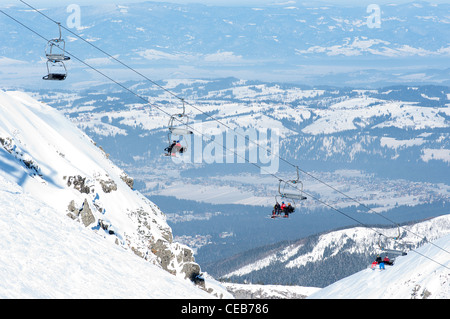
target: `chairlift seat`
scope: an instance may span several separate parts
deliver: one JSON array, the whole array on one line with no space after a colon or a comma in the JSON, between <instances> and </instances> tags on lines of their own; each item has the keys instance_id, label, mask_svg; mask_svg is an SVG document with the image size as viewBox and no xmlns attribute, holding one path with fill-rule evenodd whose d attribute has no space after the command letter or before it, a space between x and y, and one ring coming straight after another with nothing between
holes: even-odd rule
<instances>
[{"instance_id":1,"label":"chairlift seat","mask_svg":"<svg viewBox=\"0 0 450 319\"><path fill-rule=\"evenodd\" d=\"M61 61L57 61L53 62L49 60L47 62L47 75L42 78L45 80L56 80L61 81L66 79L67 75L67 70L64 63Z\"/></svg>"},{"instance_id":2,"label":"chairlift seat","mask_svg":"<svg viewBox=\"0 0 450 319\"><path fill-rule=\"evenodd\" d=\"M60 81L65 80L67 76L66 74L62 74L52 73L53 74L49 74L43 77L44 80L56 80Z\"/></svg>"},{"instance_id":3,"label":"chairlift seat","mask_svg":"<svg viewBox=\"0 0 450 319\"><path fill-rule=\"evenodd\" d=\"M187 129L179 128L173 128L173 127L169 129L172 134L177 135L188 135L193 134L193 131Z\"/></svg>"},{"instance_id":4,"label":"chairlift seat","mask_svg":"<svg viewBox=\"0 0 450 319\"><path fill-rule=\"evenodd\" d=\"M53 62L57 62L70 60L70 57L66 56L63 54L49 53L51 54L46 54L47 59Z\"/></svg>"},{"instance_id":5,"label":"chairlift seat","mask_svg":"<svg viewBox=\"0 0 450 319\"><path fill-rule=\"evenodd\" d=\"M398 256L403 256L407 255L407 253L403 251L390 249L383 249L383 252L387 254L387 255Z\"/></svg>"},{"instance_id":6,"label":"chairlift seat","mask_svg":"<svg viewBox=\"0 0 450 319\"><path fill-rule=\"evenodd\" d=\"M305 200L308 198L300 194L286 193L284 193L280 195L282 196L280 197L284 198L288 198L300 200Z\"/></svg>"}]
</instances>

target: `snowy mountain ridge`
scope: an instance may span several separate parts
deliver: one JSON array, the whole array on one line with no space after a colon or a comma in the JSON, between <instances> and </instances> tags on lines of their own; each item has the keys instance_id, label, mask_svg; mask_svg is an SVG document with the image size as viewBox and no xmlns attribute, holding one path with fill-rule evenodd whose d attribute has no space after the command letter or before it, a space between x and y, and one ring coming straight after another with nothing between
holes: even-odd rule
<instances>
[{"instance_id":1,"label":"snowy mountain ridge","mask_svg":"<svg viewBox=\"0 0 450 319\"><path fill-rule=\"evenodd\" d=\"M394 266L390 267L387 265L385 270L371 269L365 269L353 275L336 282L312 294L307 298L316 299L324 299L328 298L339 299L450 299L450 260L449 256L450 246L450 234L433 241L433 245L428 243L417 249L416 252L411 252L406 256L398 257Z\"/></svg>"},{"instance_id":2,"label":"snowy mountain ridge","mask_svg":"<svg viewBox=\"0 0 450 319\"><path fill-rule=\"evenodd\" d=\"M266 299L298 299L392 299L450 299L450 260L448 253L450 246L450 235L446 235L423 246L405 256L398 257L394 266L385 266L385 270L367 268L323 288L289 286L269 285L224 283L225 286L239 298Z\"/></svg>"},{"instance_id":3,"label":"snowy mountain ridge","mask_svg":"<svg viewBox=\"0 0 450 319\"><path fill-rule=\"evenodd\" d=\"M2 268L14 272L14 267L25 262L25 274L36 266L32 261L40 252L42 244L42 254L50 253L49 259L58 265L47 265L48 270L41 270L44 276L50 276L50 271L63 271L53 268L72 261L62 260L56 263L53 245L67 253L78 240L75 235L68 235L66 241L62 232L67 233L70 227L76 232L78 222L98 238L94 240L83 231L85 245L76 249L80 256L72 256L79 262L84 262L81 250L86 254L95 253L96 245L87 244L86 240L104 245L108 242L124 251L128 251L129 257L120 258L141 259L148 262L149 272L160 269L183 281L187 281L193 291L199 290L189 281L200 273L200 266L195 262L191 248L173 241L171 230L158 207L132 188L132 179L110 161L104 153L92 141L61 114L50 107L34 100L24 92L0 91L0 169L2 199L1 212L3 237L9 237L10 254L3 254ZM27 289L22 296L61 296L44 293L35 295ZM55 222L64 225L60 233L51 227ZM8 284L2 284L3 296L8 297ZM176 289L167 287L167 295L173 290L173 297L177 296ZM227 292L219 290L211 292L224 297ZM26 255L28 246L32 246L32 255ZM58 235L58 241L51 237L53 232ZM43 243L39 234L46 236ZM35 237L39 242L29 243ZM164 286L159 293L164 294ZM89 258L97 259L91 254ZM58 213L61 217L54 217Z\"/></svg>"},{"instance_id":4,"label":"snowy mountain ridge","mask_svg":"<svg viewBox=\"0 0 450 319\"><path fill-rule=\"evenodd\" d=\"M381 254L381 247L405 252L414 254L414 250L428 242L432 242L450 234L450 215L445 215L410 225L406 225L396 228L355 227L329 232L319 235L310 237L270 249L260 249L261 255L248 253L243 255L254 255L247 262L243 259L240 266L226 274L214 274L225 280L235 282L262 282L266 284L292 284L302 286L324 287L335 281L348 276L364 268L374 260L377 254ZM400 231L401 240L392 239L398 236Z\"/></svg>"}]
</instances>

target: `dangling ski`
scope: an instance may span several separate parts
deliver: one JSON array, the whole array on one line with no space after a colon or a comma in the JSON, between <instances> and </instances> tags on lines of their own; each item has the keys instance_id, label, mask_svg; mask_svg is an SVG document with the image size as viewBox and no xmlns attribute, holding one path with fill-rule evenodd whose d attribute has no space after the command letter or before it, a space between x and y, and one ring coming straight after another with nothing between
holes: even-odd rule
<instances>
[{"instance_id":1,"label":"dangling ski","mask_svg":"<svg viewBox=\"0 0 450 319\"><path fill-rule=\"evenodd\" d=\"M272 219L285 218L289 218L289 215L280 214L278 215L269 215L268 218Z\"/></svg>"}]
</instances>

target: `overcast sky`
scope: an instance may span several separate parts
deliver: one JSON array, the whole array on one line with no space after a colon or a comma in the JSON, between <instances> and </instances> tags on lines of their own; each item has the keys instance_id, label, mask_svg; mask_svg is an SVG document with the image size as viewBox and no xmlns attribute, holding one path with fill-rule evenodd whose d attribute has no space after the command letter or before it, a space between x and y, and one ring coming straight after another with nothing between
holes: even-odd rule
<instances>
[{"instance_id":1,"label":"overcast sky","mask_svg":"<svg viewBox=\"0 0 450 319\"><path fill-rule=\"evenodd\" d=\"M278 3L287 5L296 1L284 0L151 0L149 1L161 2L184 3L199 3L213 5L211 4L222 5L237 5L254 6L266 4L273 4ZM23 0L31 5L35 6L60 6L72 4L87 5L105 3L115 3L119 4L140 2L144 2L144 0L69 0L61 0L57 1L51 0ZM412 0L325 0L320 2L335 4L356 5L378 4L380 5L388 3L398 3L415 2ZM429 0L426 2L437 3L450 3L450 0ZM1 0L11 4L16 3L20 3L20 1L8 0ZM298 1L300 2L313 3L318 1L310 0Z\"/></svg>"}]
</instances>

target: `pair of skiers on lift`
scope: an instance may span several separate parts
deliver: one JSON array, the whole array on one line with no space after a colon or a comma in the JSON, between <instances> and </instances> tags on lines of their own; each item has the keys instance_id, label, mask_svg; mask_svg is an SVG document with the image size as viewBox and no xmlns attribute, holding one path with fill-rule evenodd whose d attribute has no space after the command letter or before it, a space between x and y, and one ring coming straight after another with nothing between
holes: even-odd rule
<instances>
[{"instance_id":1,"label":"pair of skiers on lift","mask_svg":"<svg viewBox=\"0 0 450 319\"><path fill-rule=\"evenodd\" d=\"M168 153L165 154L168 156L174 156L178 153L182 154L185 150L184 147L181 146L180 141L176 141L174 140L172 144L164 150Z\"/></svg>"},{"instance_id":2,"label":"pair of skiers on lift","mask_svg":"<svg viewBox=\"0 0 450 319\"><path fill-rule=\"evenodd\" d=\"M281 205L277 202L276 203L274 206L273 213L272 211L272 216L280 215L282 213L286 214L284 216L284 217L288 217L290 213L293 213L295 209L294 208L290 203L288 203L287 207L283 201Z\"/></svg>"},{"instance_id":3,"label":"pair of skiers on lift","mask_svg":"<svg viewBox=\"0 0 450 319\"><path fill-rule=\"evenodd\" d=\"M378 254L376 259L372 264L372 268L375 268L378 263L380 269L385 269L385 264L389 265L393 265L393 262L387 257L389 256L384 256L386 257L382 260L380 256Z\"/></svg>"}]
</instances>

